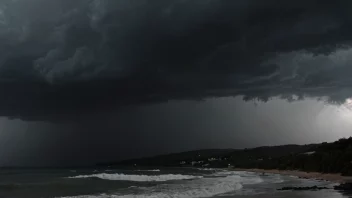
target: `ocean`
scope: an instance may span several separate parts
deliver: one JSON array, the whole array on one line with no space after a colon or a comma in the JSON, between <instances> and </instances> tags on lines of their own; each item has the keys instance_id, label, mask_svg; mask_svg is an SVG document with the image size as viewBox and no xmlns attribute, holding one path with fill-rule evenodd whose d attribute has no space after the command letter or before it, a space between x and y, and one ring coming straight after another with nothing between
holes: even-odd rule
<instances>
[{"instance_id":1,"label":"ocean","mask_svg":"<svg viewBox=\"0 0 352 198\"><path fill-rule=\"evenodd\" d=\"M0 170L0 198L194 198L201 197L246 198L266 198L275 197L294 198L298 197L309 198L342 198L348 196L331 189L316 191L279 191L276 189L288 186L323 186L331 188L336 184L330 182L313 180L302 179L291 176L285 176L274 174L262 174L247 172L232 171L224 169L188 168L157 168L153 169L70 169L4 169Z\"/></svg>"}]
</instances>

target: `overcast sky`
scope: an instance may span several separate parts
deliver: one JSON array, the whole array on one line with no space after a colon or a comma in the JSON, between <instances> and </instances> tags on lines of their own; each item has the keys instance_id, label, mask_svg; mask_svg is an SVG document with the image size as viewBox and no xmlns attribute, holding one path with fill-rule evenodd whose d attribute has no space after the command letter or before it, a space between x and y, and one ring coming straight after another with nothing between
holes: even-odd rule
<instances>
[{"instance_id":1,"label":"overcast sky","mask_svg":"<svg viewBox=\"0 0 352 198\"><path fill-rule=\"evenodd\" d=\"M239 148L294 143L301 144L334 140L350 135L352 124L352 82L351 78L352 48L352 17L350 9L352 2L348 0L298 0L294 1L266 0L69 0L1 0L0 8L0 165L50 165L93 164L98 162L204 148Z\"/></svg>"},{"instance_id":2,"label":"overcast sky","mask_svg":"<svg viewBox=\"0 0 352 198\"><path fill-rule=\"evenodd\" d=\"M291 103L280 99L273 99L266 103L258 102L245 102L240 98L225 97L223 98L210 99L203 102L193 101L172 101L168 103L124 108L108 115L94 115L87 122L70 124L52 124L15 120L1 119L0 138L0 144L4 149L0 150L1 163L8 165L89 165L99 162L167 153L207 148L245 148L268 145L293 144L305 144L336 140L343 137L350 137L352 128L352 112L345 106L331 105L311 99Z\"/></svg>"}]
</instances>

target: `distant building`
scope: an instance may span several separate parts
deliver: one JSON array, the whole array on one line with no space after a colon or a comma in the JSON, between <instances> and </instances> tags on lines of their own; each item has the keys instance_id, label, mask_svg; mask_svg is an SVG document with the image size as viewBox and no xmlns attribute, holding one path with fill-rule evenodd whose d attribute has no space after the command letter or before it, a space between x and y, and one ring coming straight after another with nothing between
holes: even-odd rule
<instances>
[{"instance_id":1,"label":"distant building","mask_svg":"<svg viewBox=\"0 0 352 198\"><path fill-rule=\"evenodd\" d=\"M218 159L216 158L208 158L208 161L218 161Z\"/></svg>"},{"instance_id":2,"label":"distant building","mask_svg":"<svg viewBox=\"0 0 352 198\"><path fill-rule=\"evenodd\" d=\"M185 161L181 161L180 164L181 165L183 165L187 163Z\"/></svg>"},{"instance_id":3,"label":"distant building","mask_svg":"<svg viewBox=\"0 0 352 198\"><path fill-rule=\"evenodd\" d=\"M193 166L198 163L196 161L192 161L191 164Z\"/></svg>"}]
</instances>

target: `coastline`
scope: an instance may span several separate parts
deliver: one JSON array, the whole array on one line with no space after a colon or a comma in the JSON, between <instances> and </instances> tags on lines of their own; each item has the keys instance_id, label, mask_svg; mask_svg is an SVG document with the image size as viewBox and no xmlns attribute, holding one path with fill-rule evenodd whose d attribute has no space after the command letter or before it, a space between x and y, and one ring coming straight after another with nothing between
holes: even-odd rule
<instances>
[{"instance_id":1,"label":"coastline","mask_svg":"<svg viewBox=\"0 0 352 198\"><path fill-rule=\"evenodd\" d=\"M247 169L236 168L231 170L239 171L243 171L261 173L268 173L284 175L296 176L301 178L308 179L325 180L327 181L339 183L352 182L352 176L342 176L339 174L331 174L315 172L306 172L295 170L279 170L275 169L271 170L257 169Z\"/></svg>"}]
</instances>

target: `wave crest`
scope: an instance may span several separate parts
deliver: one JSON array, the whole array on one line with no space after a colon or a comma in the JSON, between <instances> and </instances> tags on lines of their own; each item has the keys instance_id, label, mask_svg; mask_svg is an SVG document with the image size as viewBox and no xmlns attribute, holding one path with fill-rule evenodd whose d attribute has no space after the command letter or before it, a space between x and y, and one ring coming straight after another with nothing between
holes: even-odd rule
<instances>
[{"instance_id":1,"label":"wave crest","mask_svg":"<svg viewBox=\"0 0 352 198\"><path fill-rule=\"evenodd\" d=\"M201 176L186 175L176 174L154 175L135 175L117 174L113 174L101 173L101 174L81 175L70 177L68 177L73 179L82 178L98 178L108 180L114 180L133 181L139 181L141 182L146 181L150 182L155 181L160 181L179 180L186 180L204 178Z\"/></svg>"},{"instance_id":2,"label":"wave crest","mask_svg":"<svg viewBox=\"0 0 352 198\"><path fill-rule=\"evenodd\" d=\"M255 184L263 182L263 179L258 175L253 173L247 172L225 171L219 171L219 172L208 175L208 177L204 177L200 179L194 180L188 180L181 183L160 183L155 186L151 187L140 187L134 186L129 188L136 188L142 191L135 194L106 194L94 195L71 197L64 197L67 198L201 198L219 196L226 195L235 195L238 193L243 193L242 185ZM173 178L176 175L172 175ZM152 176L146 176L149 177L154 177ZM163 176L160 175L156 177ZM191 176L194 178L195 176Z\"/></svg>"},{"instance_id":3,"label":"wave crest","mask_svg":"<svg viewBox=\"0 0 352 198\"><path fill-rule=\"evenodd\" d=\"M242 188L240 181L242 179L238 176L227 176L229 177L217 178L206 178L198 180L191 182L187 185L175 184L171 184L167 185L167 189L164 184L163 187L159 186L150 188L147 188L144 194L110 195L104 194L98 195L94 195L71 197L64 197L67 198L167 198L181 198L179 197L186 198L190 198L211 197L231 192L238 190Z\"/></svg>"},{"instance_id":4,"label":"wave crest","mask_svg":"<svg viewBox=\"0 0 352 198\"><path fill-rule=\"evenodd\" d=\"M155 169L151 170L136 170L134 171L141 172L160 172L160 169Z\"/></svg>"},{"instance_id":5,"label":"wave crest","mask_svg":"<svg viewBox=\"0 0 352 198\"><path fill-rule=\"evenodd\" d=\"M210 168L197 168L197 170L204 171L218 171L218 169Z\"/></svg>"}]
</instances>

